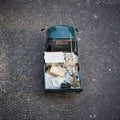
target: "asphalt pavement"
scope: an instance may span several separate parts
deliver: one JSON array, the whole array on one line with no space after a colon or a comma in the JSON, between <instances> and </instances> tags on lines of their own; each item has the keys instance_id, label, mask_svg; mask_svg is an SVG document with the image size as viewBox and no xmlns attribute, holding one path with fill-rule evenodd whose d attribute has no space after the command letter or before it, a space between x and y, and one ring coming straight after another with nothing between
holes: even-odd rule
<instances>
[{"instance_id":1,"label":"asphalt pavement","mask_svg":"<svg viewBox=\"0 0 120 120\"><path fill-rule=\"evenodd\" d=\"M120 120L120 0L1 0L0 7L0 120ZM48 94L45 94L43 88L43 57L44 45L46 38L46 31L41 31L41 29L46 28L46 29L54 25L69 25L74 27L78 29L76 36L78 43L82 75L83 86L83 90L80 94L76 93L54 94L52 93Z\"/></svg>"}]
</instances>

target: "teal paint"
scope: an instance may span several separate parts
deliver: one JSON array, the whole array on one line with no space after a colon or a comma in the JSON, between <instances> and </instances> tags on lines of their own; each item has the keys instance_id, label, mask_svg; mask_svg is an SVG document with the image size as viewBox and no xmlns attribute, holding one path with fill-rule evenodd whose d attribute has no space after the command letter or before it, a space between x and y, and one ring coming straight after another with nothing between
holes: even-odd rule
<instances>
[{"instance_id":1,"label":"teal paint","mask_svg":"<svg viewBox=\"0 0 120 120\"><path fill-rule=\"evenodd\" d=\"M69 26L61 25L58 25L54 26L50 28L49 27L49 32L48 37L51 39L59 39L57 40L62 39L70 39L70 37L73 39L75 39L75 35L74 28Z\"/></svg>"}]
</instances>

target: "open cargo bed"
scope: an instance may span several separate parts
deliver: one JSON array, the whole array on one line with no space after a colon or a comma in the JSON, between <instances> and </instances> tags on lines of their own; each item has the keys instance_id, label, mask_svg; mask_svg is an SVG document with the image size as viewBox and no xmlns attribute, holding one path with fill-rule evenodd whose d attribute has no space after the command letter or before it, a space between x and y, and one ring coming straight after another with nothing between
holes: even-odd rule
<instances>
[{"instance_id":1,"label":"open cargo bed","mask_svg":"<svg viewBox=\"0 0 120 120\"><path fill-rule=\"evenodd\" d=\"M44 66L44 81L45 91L48 92L70 92L70 91L72 92L76 91L80 92L82 90L81 81L81 77L79 72L79 68L78 57L76 54L68 52L45 52L44 55L45 62Z\"/></svg>"}]
</instances>

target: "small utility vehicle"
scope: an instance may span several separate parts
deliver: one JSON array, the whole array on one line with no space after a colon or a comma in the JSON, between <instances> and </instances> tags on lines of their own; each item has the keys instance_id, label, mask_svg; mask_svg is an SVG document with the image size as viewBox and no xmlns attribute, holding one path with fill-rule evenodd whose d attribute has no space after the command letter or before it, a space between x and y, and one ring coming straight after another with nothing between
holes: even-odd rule
<instances>
[{"instance_id":1,"label":"small utility vehicle","mask_svg":"<svg viewBox=\"0 0 120 120\"><path fill-rule=\"evenodd\" d=\"M44 88L45 92L78 92L82 91L82 83L81 78L80 67L79 58L77 41L75 38L75 32L74 28L70 26L61 25L57 25L52 27L47 30L47 39L45 43L44 58Z\"/></svg>"}]
</instances>

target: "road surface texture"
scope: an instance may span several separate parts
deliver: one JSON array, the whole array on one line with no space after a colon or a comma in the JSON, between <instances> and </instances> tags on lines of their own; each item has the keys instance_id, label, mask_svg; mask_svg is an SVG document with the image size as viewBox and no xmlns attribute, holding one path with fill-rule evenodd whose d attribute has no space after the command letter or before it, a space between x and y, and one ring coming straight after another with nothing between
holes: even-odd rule
<instances>
[{"instance_id":1,"label":"road surface texture","mask_svg":"<svg viewBox=\"0 0 120 120\"><path fill-rule=\"evenodd\" d=\"M1 0L0 7L0 120L120 120L120 0ZM45 31L41 31L42 28L48 28L54 25L58 25L62 25L60 24L69 25L78 28L78 32L76 36L78 40L79 49L83 83L84 89L80 94L75 93L55 94L44 94L43 87L43 55L44 43L46 39L46 35Z\"/></svg>"}]
</instances>

